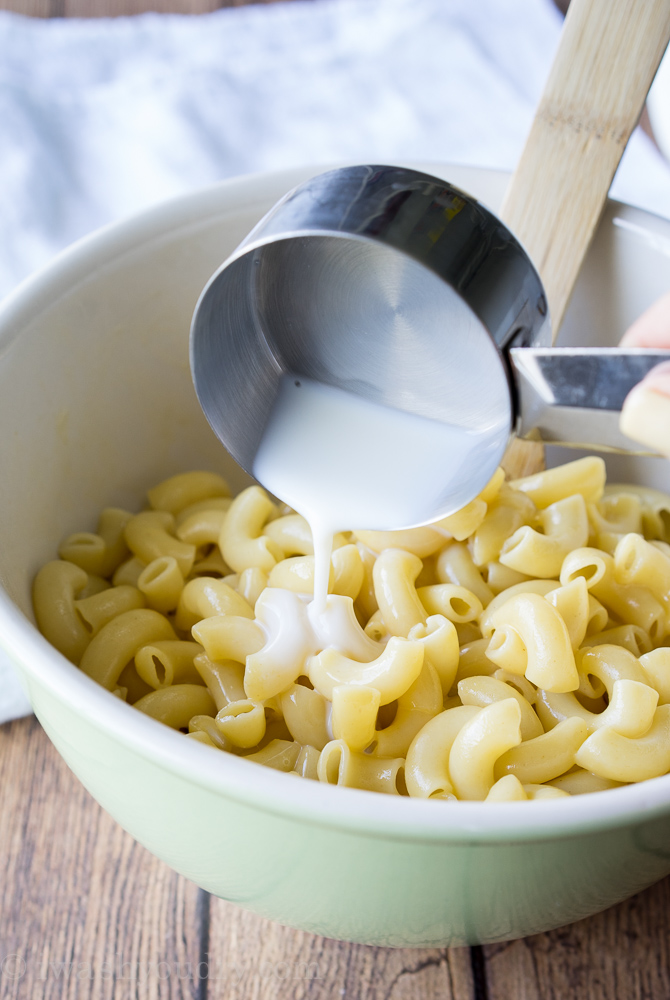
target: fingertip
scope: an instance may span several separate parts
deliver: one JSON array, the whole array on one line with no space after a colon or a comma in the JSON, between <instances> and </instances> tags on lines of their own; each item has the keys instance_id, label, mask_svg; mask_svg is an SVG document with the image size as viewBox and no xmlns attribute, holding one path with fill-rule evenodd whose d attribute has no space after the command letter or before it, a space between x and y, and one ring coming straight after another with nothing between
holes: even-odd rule
<instances>
[{"instance_id":1,"label":"fingertip","mask_svg":"<svg viewBox=\"0 0 670 1000\"><path fill-rule=\"evenodd\" d=\"M662 373L652 372L630 392L624 403L620 417L619 426L623 434L648 448L652 452L670 457L670 367L667 363L663 366L667 370Z\"/></svg>"}]
</instances>

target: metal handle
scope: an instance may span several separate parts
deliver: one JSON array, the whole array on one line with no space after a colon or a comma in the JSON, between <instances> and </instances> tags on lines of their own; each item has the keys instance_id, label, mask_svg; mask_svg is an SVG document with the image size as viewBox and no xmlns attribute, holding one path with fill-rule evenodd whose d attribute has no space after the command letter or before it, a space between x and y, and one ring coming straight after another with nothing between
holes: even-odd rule
<instances>
[{"instance_id":1,"label":"metal handle","mask_svg":"<svg viewBox=\"0 0 670 1000\"><path fill-rule=\"evenodd\" d=\"M516 393L515 409L517 421L516 430L520 437L539 436L545 443L556 443L605 451L621 451L649 455L648 450L619 431L619 414L627 394L651 369L661 362L670 361L670 350L649 349L589 348L513 348L508 351Z\"/></svg>"}]
</instances>

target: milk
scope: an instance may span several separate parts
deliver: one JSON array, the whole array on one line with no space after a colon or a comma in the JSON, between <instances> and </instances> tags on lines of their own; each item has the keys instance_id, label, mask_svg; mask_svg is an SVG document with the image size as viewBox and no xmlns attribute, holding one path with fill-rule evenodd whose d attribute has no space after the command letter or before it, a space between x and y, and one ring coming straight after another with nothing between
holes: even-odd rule
<instances>
[{"instance_id":1,"label":"milk","mask_svg":"<svg viewBox=\"0 0 670 1000\"><path fill-rule=\"evenodd\" d=\"M509 426L503 417L497 426L486 425L473 430L421 417L374 403L351 392L290 375L284 375L253 464L253 474L263 486L306 518L312 529L315 557L315 613L325 611L332 537L335 532L357 528L388 530L418 526L445 516L461 508L485 486L495 470L509 434Z\"/></svg>"}]
</instances>

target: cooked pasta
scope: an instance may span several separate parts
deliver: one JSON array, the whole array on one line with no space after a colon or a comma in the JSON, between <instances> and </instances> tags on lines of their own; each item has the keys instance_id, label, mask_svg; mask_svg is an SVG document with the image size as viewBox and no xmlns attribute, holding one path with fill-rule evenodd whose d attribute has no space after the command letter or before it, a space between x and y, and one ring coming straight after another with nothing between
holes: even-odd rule
<instances>
[{"instance_id":1,"label":"cooked pasta","mask_svg":"<svg viewBox=\"0 0 670 1000\"><path fill-rule=\"evenodd\" d=\"M104 509L93 532L72 533L34 579L33 597L37 624L47 639L67 658L116 697L213 751L237 756L309 780L450 803L465 800L494 803L538 801L601 791L670 772L670 497L645 488L605 486L604 462L590 457L521 480L506 483L501 469L470 505L432 525L411 530L342 532L334 537L326 609L314 607L314 548L308 523L253 485L233 498L224 479L211 472L180 473L149 490L147 508L136 514L115 508Z\"/></svg>"}]
</instances>

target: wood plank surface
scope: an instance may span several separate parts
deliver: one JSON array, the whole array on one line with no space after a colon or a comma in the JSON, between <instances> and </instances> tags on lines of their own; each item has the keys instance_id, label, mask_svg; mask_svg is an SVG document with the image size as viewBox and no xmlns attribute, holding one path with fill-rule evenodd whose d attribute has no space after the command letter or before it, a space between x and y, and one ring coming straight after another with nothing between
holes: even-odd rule
<instances>
[{"instance_id":1,"label":"wood plank surface","mask_svg":"<svg viewBox=\"0 0 670 1000\"><path fill-rule=\"evenodd\" d=\"M336 942L282 926L235 909L221 900L212 898L210 920L210 951L215 948L221 969L236 970L236 980L225 1000L283 1000L308 996L310 1000L326 1000L359 997L372 1000L476 1000L470 951L466 948L444 949L388 949Z\"/></svg>"},{"instance_id":2,"label":"wood plank surface","mask_svg":"<svg viewBox=\"0 0 670 1000\"><path fill-rule=\"evenodd\" d=\"M549 933L485 948L487 1000L590 1000L668 1000L670 993L670 877L622 904L589 919Z\"/></svg>"},{"instance_id":3,"label":"wood plank surface","mask_svg":"<svg viewBox=\"0 0 670 1000\"><path fill-rule=\"evenodd\" d=\"M202 951L200 911L206 894L175 874L132 840L92 799L62 761L33 717L0 726L0 848L2 855L0 922L0 994L1 998L67 997L71 1000L140 997L198 998L198 982L187 977L188 968L196 968Z\"/></svg>"}]
</instances>

